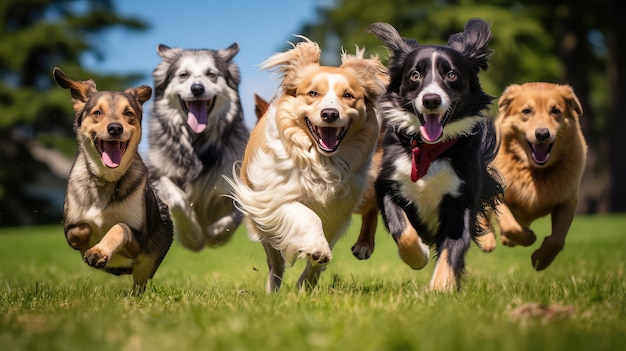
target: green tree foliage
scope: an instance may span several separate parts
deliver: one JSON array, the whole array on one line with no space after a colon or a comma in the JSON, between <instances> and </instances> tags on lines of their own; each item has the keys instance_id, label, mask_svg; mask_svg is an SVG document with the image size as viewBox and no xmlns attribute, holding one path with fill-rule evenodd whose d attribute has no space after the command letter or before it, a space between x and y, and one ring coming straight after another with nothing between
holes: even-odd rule
<instances>
[{"instance_id":1,"label":"green tree foliage","mask_svg":"<svg viewBox=\"0 0 626 351\"><path fill-rule=\"evenodd\" d=\"M59 66L70 76L84 79L91 78L97 81L100 89L122 89L138 79L139 75L105 76L87 71L80 64L87 54L98 60L109 54L100 44L99 37L108 30L115 28L139 31L147 29L149 25L137 19L122 17L116 14L112 0L77 1L65 0L3 0L0 4L0 226L53 222L60 222L61 216L59 208L69 163L76 150L73 131L73 113L68 92L55 86L51 73L54 66Z\"/></svg>"}]
</instances>

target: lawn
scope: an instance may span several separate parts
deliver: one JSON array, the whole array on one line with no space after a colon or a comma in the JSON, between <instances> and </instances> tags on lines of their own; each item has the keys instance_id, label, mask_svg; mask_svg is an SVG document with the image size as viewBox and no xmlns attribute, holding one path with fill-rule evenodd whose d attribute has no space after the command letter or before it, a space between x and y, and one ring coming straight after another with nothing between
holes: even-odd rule
<instances>
[{"instance_id":1,"label":"lawn","mask_svg":"<svg viewBox=\"0 0 626 351\"><path fill-rule=\"evenodd\" d=\"M545 272L534 272L529 257L549 231L549 219L538 220L533 226L539 237L538 242L528 248L499 246L493 253L485 254L475 247L470 251L462 291L454 293L430 292L427 288L434 263L419 271L413 271L398 259L393 241L380 225L374 257L360 262L351 255L350 248L357 236L361 219L356 215L352 226L333 251L333 259L314 292L298 293L295 283L303 267L302 262L288 269L281 290L273 294L265 294L267 271L262 245L248 240L244 226L240 227L232 241L223 247L194 253L174 244L145 293L139 297L130 295L132 280L130 276L118 277L94 270L81 261L80 255L66 244L61 226L52 226L2 229L0 235L0 350L406 350L615 350L626 346L626 214L596 216L579 216L574 220L565 249Z\"/></svg>"}]
</instances>

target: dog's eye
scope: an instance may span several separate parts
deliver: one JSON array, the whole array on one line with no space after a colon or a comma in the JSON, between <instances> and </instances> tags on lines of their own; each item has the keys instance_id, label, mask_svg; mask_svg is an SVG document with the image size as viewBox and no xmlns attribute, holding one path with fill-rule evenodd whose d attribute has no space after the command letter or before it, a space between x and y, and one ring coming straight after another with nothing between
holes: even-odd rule
<instances>
[{"instance_id":1,"label":"dog's eye","mask_svg":"<svg viewBox=\"0 0 626 351\"><path fill-rule=\"evenodd\" d=\"M127 117L133 117L134 115L132 111L128 110L129 111L125 111L124 115Z\"/></svg>"},{"instance_id":2,"label":"dog's eye","mask_svg":"<svg viewBox=\"0 0 626 351\"><path fill-rule=\"evenodd\" d=\"M179 74L180 79L181 78L187 78L189 75L189 73L185 71L181 72Z\"/></svg>"},{"instance_id":3,"label":"dog's eye","mask_svg":"<svg viewBox=\"0 0 626 351\"><path fill-rule=\"evenodd\" d=\"M447 78L448 80L452 80L452 81L456 80L458 76L456 72L452 71L451 71L447 73Z\"/></svg>"},{"instance_id":4,"label":"dog's eye","mask_svg":"<svg viewBox=\"0 0 626 351\"><path fill-rule=\"evenodd\" d=\"M318 96L318 92L314 90L310 90L312 91L309 91L307 95L311 97L316 97Z\"/></svg>"},{"instance_id":5,"label":"dog's eye","mask_svg":"<svg viewBox=\"0 0 626 351\"><path fill-rule=\"evenodd\" d=\"M100 110L95 110L94 109L93 114L98 117L102 115L102 111Z\"/></svg>"},{"instance_id":6,"label":"dog's eye","mask_svg":"<svg viewBox=\"0 0 626 351\"><path fill-rule=\"evenodd\" d=\"M553 107L550 112L551 114L555 116L559 116L561 112L561 110L557 107Z\"/></svg>"},{"instance_id":7,"label":"dog's eye","mask_svg":"<svg viewBox=\"0 0 626 351\"><path fill-rule=\"evenodd\" d=\"M348 92L345 92L343 96L344 98L349 99L353 99L355 98L354 95Z\"/></svg>"},{"instance_id":8,"label":"dog's eye","mask_svg":"<svg viewBox=\"0 0 626 351\"><path fill-rule=\"evenodd\" d=\"M212 72L207 72L207 77L213 80L217 78L217 74Z\"/></svg>"},{"instance_id":9,"label":"dog's eye","mask_svg":"<svg viewBox=\"0 0 626 351\"><path fill-rule=\"evenodd\" d=\"M530 115L532 112L533 111L529 108L525 108L521 111L523 115Z\"/></svg>"},{"instance_id":10,"label":"dog's eye","mask_svg":"<svg viewBox=\"0 0 626 351\"><path fill-rule=\"evenodd\" d=\"M411 72L410 77L410 78L412 81L416 81L420 79L421 78L421 74L417 71L415 70Z\"/></svg>"}]
</instances>

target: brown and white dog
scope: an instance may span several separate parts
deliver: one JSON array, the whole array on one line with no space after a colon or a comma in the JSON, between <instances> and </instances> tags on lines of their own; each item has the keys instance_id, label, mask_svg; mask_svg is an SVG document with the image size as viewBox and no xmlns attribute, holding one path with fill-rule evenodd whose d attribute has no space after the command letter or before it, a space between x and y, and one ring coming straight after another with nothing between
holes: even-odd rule
<instances>
[{"instance_id":1,"label":"brown and white dog","mask_svg":"<svg viewBox=\"0 0 626 351\"><path fill-rule=\"evenodd\" d=\"M540 248L531 255L531 263L536 270L543 270L550 265L564 246L566 237L576 212L579 188L586 161L587 146L580 127L579 118L583 111L580 103L571 86L540 82L520 84L513 84L504 91L499 101L499 114L496 120L496 128L501 138L501 146L493 164L502 174L505 184L503 202L497 206L496 217L503 244L509 246L531 246L537 238L530 228L532 221L551 214L552 234L545 238ZM492 251L497 244L493 231L479 239L483 251Z\"/></svg>"},{"instance_id":2,"label":"brown and white dog","mask_svg":"<svg viewBox=\"0 0 626 351\"><path fill-rule=\"evenodd\" d=\"M59 86L70 90L75 114L74 127L78 144L78 151L69 176L64 205L64 230L68 244L73 248L80 251L84 261L90 266L116 275L133 274L134 290L138 294L144 291L147 281L152 278L168 251L173 240L173 227L168 210L148 181L148 172L138 152L138 146L141 139L142 104L151 98L152 90L148 85L127 89L123 92L97 91L93 80L77 81L70 79L58 68L54 68L53 75Z\"/></svg>"},{"instance_id":3,"label":"brown and white dog","mask_svg":"<svg viewBox=\"0 0 626 351\"><path fill-rule=\"evenodd\" d=\"M364 59L364 50L357 49L356 55L343 54L341 67L320 66L321 51L317 43L301 36L303 41L294 46L291 50L273 55L261 65L266 70L276 69L282 78L282 83L264 116L257 122L249 140L239 174L235 173L232 183L234 199L245 215L250 237L261 242L266 252L269 269L268 292L278 290L281 284L286 264L293 265L298 258L307 258L307 266L298 281L298 288L314 288L322 271L332 258L331 249L350 223L352 214L367 183L370 161L377 142L380 126L374 105L379 96L385 91L386 69L377 58Z\"/></svg>"}]
</instances>

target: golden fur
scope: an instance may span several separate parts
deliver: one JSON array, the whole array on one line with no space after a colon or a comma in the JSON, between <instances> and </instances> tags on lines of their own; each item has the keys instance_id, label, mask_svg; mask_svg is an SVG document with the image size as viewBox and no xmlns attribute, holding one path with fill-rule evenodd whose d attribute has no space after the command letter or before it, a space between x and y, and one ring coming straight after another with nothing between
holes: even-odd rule
<instances>
[{"instance_id":1,"label":"golden fur","mask_svg":"<svg viewBox=\"0 0 626 351\"><path fill-rule=\"evenodd\" d=\"M542 270L548 267L562 249L576 210L580 183L586 160L587 146L578 120L583 111L580 103L571 86L540 82L510 85L503 93L499 101L499 114L496 120L496 127L501 138L501 146L493 164L501 173L504 179L505 187L503 202L497 207L496 217L503 244L509 246L531 246L537 238L529 226L535 219L551 214L552 233L545 238L540 248L531 255L532 264L535 269ZM484 251L492 251L496 245L493 231L480 238L480 245Z\"/></svg>"},{"instance_id":2,"label":"golden fur","mask_svg":"<svg viewBox=\"0 0 626 351\"><path fill-rule=\"evenodd\" d=\"M367 183L370 160L378 139L380 124L374 107L375 101L385 90L386 70L377 58L363 59L364 50L357 49L356 55L343 54L341 67L320 66L319 61L321 52L317 44L301 36L303 40L287 52L275 54L262 64L262 69L275 70L282 76L282 83L265 114L257 123L248 142L239 174L235 174L232 182L234 199L246 216L246 222L251 238L262 242L268 256L269 276L267 291L274 291L280 287L286 264L292 265L298 258L308 258L307 265L298 282L300 288L313 288L325 266L332 258L331 249L341 234L347 229L353 212Z\"/></svg>"}]
</instances>

